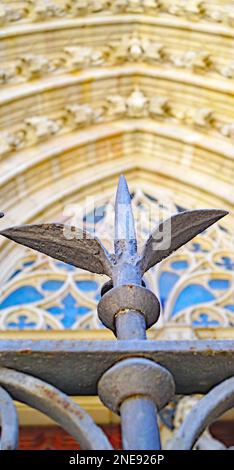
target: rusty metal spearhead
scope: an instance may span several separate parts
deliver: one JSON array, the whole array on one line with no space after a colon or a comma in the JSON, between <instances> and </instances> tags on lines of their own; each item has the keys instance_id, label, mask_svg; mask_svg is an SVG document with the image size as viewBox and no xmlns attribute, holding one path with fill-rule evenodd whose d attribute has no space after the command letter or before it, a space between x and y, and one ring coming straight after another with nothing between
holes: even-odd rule
<instances>
[{"instance_id":1,"label":"rusty metal spearhead","mask_svg":"<svg viewBox=\"0 0 234 470\"><path fill-rule=\"evenodd\" d=\"M107 275L112 279L114 286L130 284L142 285L142 275L153 266L161 261L201 232L229 213L222 210L196 210L181 212L160 223L149 237L140 256L137 252L137 242L134 221L131 204L131 198L125 177L120 176L115 203L115 254L109 254L98 238L94 237L84 230L62 224L47 224L25 225L11 228L1 231L0 234L16 242L39 251L64 262L89 271Z\"/></svg>"}]
</instances>

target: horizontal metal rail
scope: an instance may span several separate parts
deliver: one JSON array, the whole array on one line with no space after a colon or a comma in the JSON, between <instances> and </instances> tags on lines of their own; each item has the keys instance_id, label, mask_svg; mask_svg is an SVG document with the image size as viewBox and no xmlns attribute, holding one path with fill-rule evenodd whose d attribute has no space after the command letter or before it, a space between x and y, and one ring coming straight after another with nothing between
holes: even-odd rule
<instances>
[{"instance_id":1,"label":"horizontal metal rail","mask_svg":"<svg viewBox=\"0 0 234 470\"><path fill-rule=\"evenodd\" d=\"M120 341L59 341L55 340L41 341L12 340L8 341L0 340L0 366L11 368L24 372L47 382L53 385L69 395L97 395L97 384L102 374L119 361L131 357L142 357L150 359L166 368L173 375L176 385L176 394L206 393L213 387L224 380L234 375L234 341L219 341L215 340L203 341L146 341L142 340Z\"/></svg>"}]
</instances>

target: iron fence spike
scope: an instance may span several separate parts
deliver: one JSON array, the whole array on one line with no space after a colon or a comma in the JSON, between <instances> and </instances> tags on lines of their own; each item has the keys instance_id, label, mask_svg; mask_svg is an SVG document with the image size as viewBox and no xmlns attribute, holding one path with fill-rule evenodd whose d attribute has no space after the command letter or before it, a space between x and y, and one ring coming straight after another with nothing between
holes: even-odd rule
<instances>
[{"instance_id":1,"label":"iron fence spike","mask_svg":"<svg viewBox=\"0 0 234 470\"><path fill-rule=\"evenodd\" d=\"M132 209L131 200L131 196L128 187L126 179L122 174L120 177L116 194L115 207L115 253L117 257L123 256L127 257L136 255L137 249L137 243L136 236L134 219Z\"/></svg>"}]
</instances>

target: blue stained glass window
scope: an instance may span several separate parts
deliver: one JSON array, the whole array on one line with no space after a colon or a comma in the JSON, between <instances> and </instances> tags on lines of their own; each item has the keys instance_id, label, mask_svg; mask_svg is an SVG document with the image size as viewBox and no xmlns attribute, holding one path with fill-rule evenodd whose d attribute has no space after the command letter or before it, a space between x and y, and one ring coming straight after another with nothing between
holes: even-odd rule
<instances>
[{"instance_id":1,"label":"blue stained glass window","mask_svg":"<svg viewBox=\"0 0 234 470\"><path fill-rule=\"evenodd\" d=\"M166 301L168 297L170 292L179 278L180 277L176 274L168 271L165 271L161 274L159 282L160 298L162 306L164 306Z\"/></svg>"},{"instance_id":2,"label":"blue stained glass window","mask_svg":"<svg viewBox=\"0 0 234 470\"><path fill-rule=\"evenodd\" d=\"M211 301L215 299L214 295L207 289L204 287L198 284L192 284L190 285L185 287L180 293L178 297L174 306L172 315L174 315L178 312L192 305Z\"/></svg>"},{"instance_id":3,"label":"blue stained glass window","mask_svg":"<svg viewBox=\"0 0 234 470\"><path fill-rule=\"evenodd\" d=\"M4 300L0 305L0 309L2 309L22 304L25 304L35 302L40 300L43 299L43 295L34 287L29 285L25 285L25 286L20 287L7 296Z\"/></svg>"},{"instance_id":4,"label":"blue stained glass window","mask_svg":"<svg viewBox=\"0 0 234 470\"><path fill-rule=\"evenodd\" d=\"M216 262L216 265L220 266L225 269L230 271L234 270L234 262L231 258L227 256L224 256L222 257L220 262Z\"/></svg>"},{"instance_id":5,"label":"blue stained glass window","mask_svg":"<svg viewBox=\"0 0 234 470\"><path fill-rule=\"evenodd\" d=\"M76 268L73 266L65 263L61 261L56 261L55 263L58 268L68 271L74 271Z\"/></svg>"},{"instance_id":6,"label":"blue stained glass window","mask_svg":"<svg viewBox=\"0 0 234 470\"><path fill-rule=\"evenodd\" d=\"M17 276L21 271L21 269L17 269L9 278L9 280L10 280Z\"/></svg>"},{"instance_id":7,"label":"blue stained glass window","mask_svg":"<svg viewBox=\"0 0 234 470\"><path fill-rule=\"evenodd\" d=\"M227 289L228 288L230 284L229 280L225 279L211 279L208 284L212 289L223 290Z\"/></svg>"},{"instance_id":8,"label":"blue stained glass window","mask_svg":"<svg viewBox=\"0 0 234 470\"><path fill-rule=\"evenodd\" d=\"M63 311L61 308L62 307L57 306L53 306L47 309L48 311L49 312L55 315L61 314Z\"/></svg>"},{"instance_id":9,"label":"blue stained glass window","mask_svg":"<svg viewBox=\"0 0 234 470\"><path fill-rule=\"evenodd\" d=\"M76 281L76 284L79 289L85 292L96 291L98 287L98 286L97 282L90 280L84 280L80 281Z\"/></svg>"},{"instance_id":10,"label":"blue stained glass window","mask_svg":"<svg viewBox=\"0 0 234 470\"><path fill-rule=\"evenodd\" d=\"M99 301L101 299L101 295L100 290L96 295L95 297L96 301Z\"/></svg>"},{"instance_id":11,"label":"blue stained glass window","mask_svg":"<svg viewBox=\"0 0 234 470\"><path fill-rule=\"evenodd\" d=\"M176 270L182 270L187 268L188 266L188 262L185 260L177 260L179 261L175 261L171 263L171 267Z\"/></svg>"},{"instance_id":12,"label":"blue stained glass window","mask_svg":"<svg viewBox=\"0 0 234 470\"><path fill-rule=\"evenodd\" d=\"M194 326L207 327L211 327L220 325L218 321L213 319L209 319L209 318L208 314L204 313L201 313L198 320L194 320L193 323Z\"/></svg>"},{"instance_id":13,"label":"blue stained glass window","mask_svg":"<svg viewBox=\"0 0 234 470\"><path fill-rule=\"evenodd\" d=\"M23 263L24 268L25 267L28 267L34 264L36 262L34 261L27 261Z\"/></svg>"},{"instance_id":14,"label":"blue stained glass window","mask_svg":"<svg viewBox=\"0 0 234 470\"><path fill-rule=\"evenodd\" d=\"M48 309L49 312L55 315L61 315L61 321L63 324L65 328L69 328L73 325L80 315L82 315L89 312L91 310L87 307L82 305L78 305L77 301L73 296L73 295L69 293L63 298L62 302L62 306L53 306Z\"/></svg>"},{"instance_id":15,"label":"blue stained glass window","mask_svg":"<svg viewBox=\"0 0 234 470\"><path fill-rule=\"evenodd\" d=\"M207 253L208 251L207 249L203 248L201 244L197 242L193 242L195 243L192 243L192 251L196 252L200 252Z\"/></svg>"},{"instance_id":16,"label":"blue stained glass window","mask_svg":"<svg viewBox=\"0 0 234 470\"><path fill-rule=\"evenodd\" d=\"M47 280L49 281L45 281L42 285L42 288L47 291L57 291L63 285L63 281L57 280Z\"/></svg>"},{"instance_id":17,"label":"blue stained glass window","mask_svg":"<svg viewBox=\"0 0 234 470\"><path fill-rule=\"evenodd\" d=\"M27 321L28 319L26 315L20 315L19 317L18 315L17 321L8 323L8 327L12 329L16 328L19 329L30 329L35 327L36 323L31 321Z\"/></svg>"},{"instance_id":18,"label":"blue stained glass window","mask_svg":"<svg viewBox=\"0 0 234 470\"><path fill-rule=\"evenodd\" d=\"M234 304L228 304L227 306L226 304L224 308L232 312L234 312Z\"/></svg>"}]
</instances>

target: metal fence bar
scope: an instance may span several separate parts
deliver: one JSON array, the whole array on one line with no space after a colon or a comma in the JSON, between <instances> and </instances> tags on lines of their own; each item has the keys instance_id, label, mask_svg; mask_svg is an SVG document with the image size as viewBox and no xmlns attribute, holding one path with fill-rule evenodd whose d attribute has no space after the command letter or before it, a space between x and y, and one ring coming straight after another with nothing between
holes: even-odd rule
<instances>
[{"instance_id":1,"label":"metal fence bar","mask_svg":"<svg viewBox=\"0 0 234 470\"><path fill-rule=\"evenodd\" d=\"M18 446L18 418L16 408L12 399L8 393L0 386L0 419L1 431L0 446L0 450L15 450Z\"/></svg>"},{"instance_id":2,"label":"metal fence bar","mask_svg":"<svg viewBox=\"0 0 234 470\"><path fill-rule=\"evenodd\" d=\"M211 423L225 412L234 406L234 377L231 377L215 387L196 404L190 412L176 434L170 446L170 450L188 450L192 448L201 434Z\"/></svg>"},{"instance_id":3,"label":"metal fence bar","mask_svg":"<svg viewBox=\"0 0 234 470\"><path fill-rule=\"evenodd\" d=\"M150 398L133 396L135 397L125 400L120 407L122 436L123 448L131 450L159 450L161 447L160 436L157 419L157 411L156 406Z\"/></svg>"},{"instance_id":4,"label":"metal fence bar","mask_svg":"<svg viewBox=\"0 0 234 470\"><path fill-rule=\"evenodd\" d=\"M40 380L20 372L4 368L0 368L0 382L15 399L39 410L57 422L70 434L76 439L83 449L88 450L110 450L112 447L104 433L94 422L87 412L76 404L63 393L58 390L54 387Z\"/></svg>"}]
</instances>

